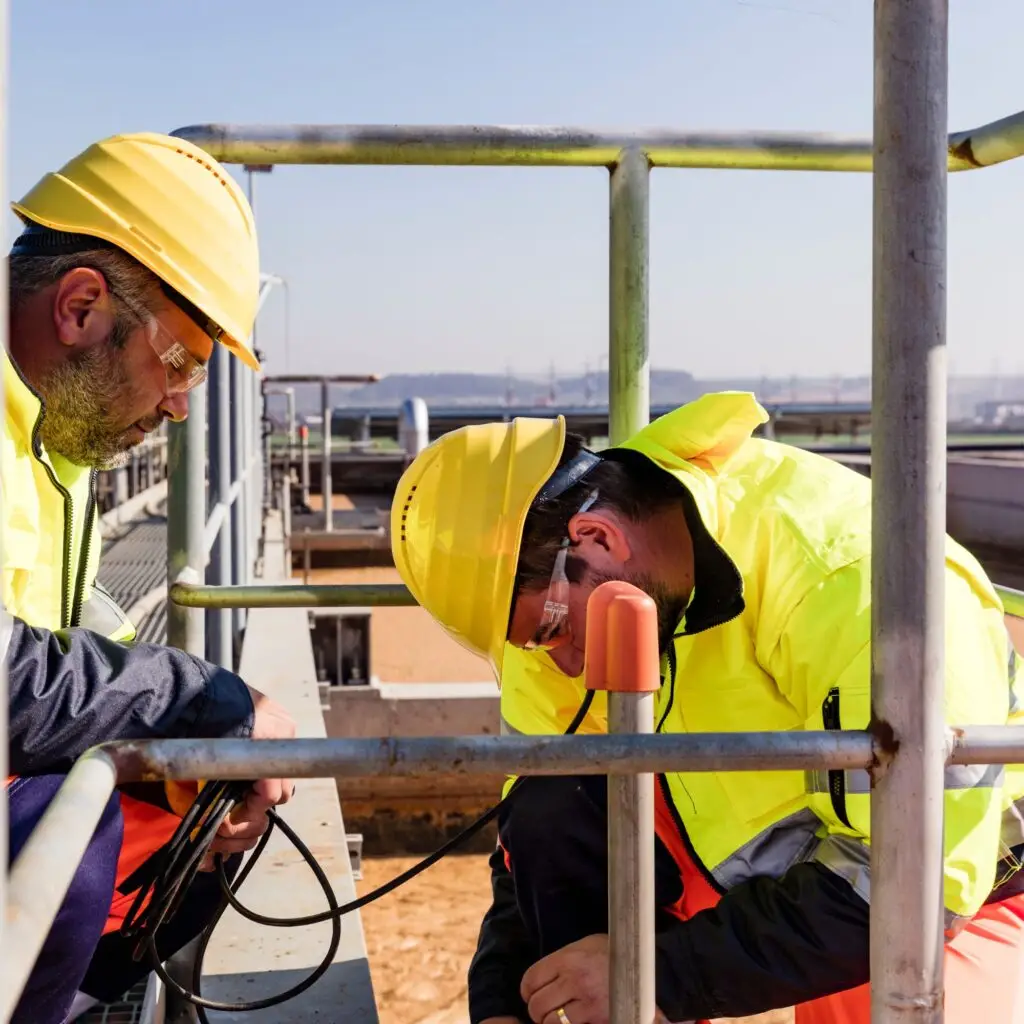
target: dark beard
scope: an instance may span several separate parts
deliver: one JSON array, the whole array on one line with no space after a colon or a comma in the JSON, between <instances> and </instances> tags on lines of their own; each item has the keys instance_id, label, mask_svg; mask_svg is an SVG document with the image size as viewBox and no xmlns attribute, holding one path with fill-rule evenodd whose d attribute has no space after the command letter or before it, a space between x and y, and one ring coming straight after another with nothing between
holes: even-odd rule
<instances>
[{"instance_id":1,"label":"dark beard","mask_svg":"<svg viewBox=\"0 0 1024 1024\"><path fill-rule=\"evenodd\" d=\"M671 644L688 603L688 596L674 593L667 586L644 573L626 574L615 576L590 572L586 581L593 584L594 590L603 583L613 580L621 580L639 588L654 600L657 610L659 646L660 653L664 654Z\"/></svg>"},{"instance_id":2,"label":"dark beard","mask_svg":"<svg viewBox=\"0 0 1024 1024\"><path fill-rule=\"evenodd\" d=\"M129 429L116 425L115 419L126 395L130 393L130 386L120 347L109 341L91 348L48 373L37 387L44 401L44 412L40 429L40 436L47 450L58 453L74 464L106 469L122 465L128 460Z\"/></svg>"}]
</instances>

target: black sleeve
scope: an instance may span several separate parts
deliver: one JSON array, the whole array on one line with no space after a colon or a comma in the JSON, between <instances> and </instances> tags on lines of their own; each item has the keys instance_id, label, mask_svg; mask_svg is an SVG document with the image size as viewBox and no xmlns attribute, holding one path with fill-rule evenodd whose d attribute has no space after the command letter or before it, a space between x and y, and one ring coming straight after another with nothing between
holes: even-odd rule
<instances>
[{"instance_id":1,"label":"black sleeve","mask_svg":"<svg viewBox=\"0 0 1024 1024\"><path fill-rule=\"evenodd\" d=\"M251 735L254 708L246 686L237 675L174 648L150 644L123 645L80 627L56 632L31 627L15 618L7 621L10 629L7 651L10 773L66 772L80 755L99 742L124 739L245 737Z\"/></svg>"},{"instance_id":2,"label":"black sleeve","mask_svg":"<svg viewBox=\"0 0 1024 1024\"><path fill-rule=\"evenodd\" d=\"M483 918L476 951L470 965L468 981L469 1013L471 1024L477 1024L491 1017L514 1017L529 1024L527 1008L520 995L521 980L526 971L538 959L517 906L513 877L505 865L504 852L499 845L489 860L492 877L492 905Z\"/></svg>"},{"instance_id":3,"label":"black sleeve","mask_svg":"<svg viewBox=\"0 0 1024 1024\"><path fill-rule=\"evenodd\" d=\"M869 905L840 877L817 863L802 863L790 869L781 879L753 878L724 895L718 905L662 932L656 937L656 988L658 1007L672 1020L744 1016L793 1005L866 983L869 978Z\"/></svg>"}]
</instances>

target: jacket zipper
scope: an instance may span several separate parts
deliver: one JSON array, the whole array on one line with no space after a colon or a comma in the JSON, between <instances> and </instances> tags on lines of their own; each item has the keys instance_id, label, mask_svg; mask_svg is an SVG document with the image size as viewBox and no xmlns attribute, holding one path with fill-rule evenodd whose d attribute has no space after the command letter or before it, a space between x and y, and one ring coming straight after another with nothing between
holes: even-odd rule
<instances>
[{"instance_id":1,"label":"jacket zipper","mask_svg":"<svg viewBox=\"0 0 1024 1024\"><path fill-rule=\"evenodd\" d=\"M712 888L720 894L724 894L725 890L707 869L697 854L675 805L665 773L659 773L656 777L667 807L675 830L691 861ZM669 696L667 704L659 720L655 732L660 733L674 702L677 664L673 638L667 652L669 667Z\"/></svg>"},{"instance_id":2,"label":"jacket zipper","mask_svg":"<svg viewBox=\"0 0 1024 1024\"><path fill-rule=\"evenodd\" d=\"M846 808L845 779L845 774L843 770L830 769L827 776L828 782L828 788L834 813L840 822L848 828L851 827ZM838 687L831 687L822 705L822 716L824 729L828 731L841 731L840 700L840 691Z\"/></svg>"},{"instance_id":3,"label":"jacket zipper","mask_svg":"<svg viewBox=\"0 0 1024 1024\"><path fill-rule=\"evenodd\" d=\"M70 626L76 626L80 625L91 547L91 541L96 508L96 487L98 474L92 469L89 480L89 495L85 514L83 539L74 596L72 605Z\"/></svg>"},{"instance_id":4,"label":"jacket zipper","mask_svg":"<svg viewBox=\"0 0 1024 1024\"><path fill-rule=\"evenodd\" d=\"M64 503L64 548L62 572L61 625L63 629L71 625L69 614L69 597L71 586L71 561L72 535L71 531L73 507L70 493L60 482L48 461L43 458L41 442L39 436L44 410L40 399L40 412L33 427L32 446L34 454L45 469L54 487L62 496Z\"/></svg>"}]
</instances>

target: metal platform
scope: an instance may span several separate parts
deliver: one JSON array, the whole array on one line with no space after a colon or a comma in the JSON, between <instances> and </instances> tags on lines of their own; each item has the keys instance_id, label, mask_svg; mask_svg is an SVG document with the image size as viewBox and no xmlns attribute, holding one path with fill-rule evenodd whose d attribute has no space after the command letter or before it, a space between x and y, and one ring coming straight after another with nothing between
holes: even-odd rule
<instances>
[{"instance_id":1,"label":"metal platform","mask_svg":"<svg viewBox=\"0 0 1024 1024\"><path fill-rule=\"evenodd\" d=\"M111 594L120 607L125 610L136 626L139 640L161 643L166 641L167 521L165 516L147 516L117 527L104 544L98 580Z\"/></svg>"}]
</instances>

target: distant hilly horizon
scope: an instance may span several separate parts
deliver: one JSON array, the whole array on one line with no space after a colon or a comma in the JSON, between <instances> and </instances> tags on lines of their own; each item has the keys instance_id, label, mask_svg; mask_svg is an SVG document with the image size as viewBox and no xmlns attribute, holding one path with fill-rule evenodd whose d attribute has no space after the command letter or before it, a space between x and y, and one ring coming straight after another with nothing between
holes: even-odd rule
<instances>
[{"instance_id":1,"label":"distant hilly horizon","mask_svg":"<svg viewBox=\"0 0 1024 1024\"><path fill-rule=\"evenodd\" d=\"M457 373L417 374L391 374L372 384L332 385L331 400L333 408L395 408L409 397L420 397L429 405L563 406L606 405L609 375L603 372L558 376ZM681 405L711 391L737 390L754 392L762 402L870 402L871 388L869 376L845 377L750 376L730 378L698 379L687 371L652 368L650 376L650 402L655 405ZM973 416L977 404L995 399L1024 401L1024 377L998 377L990 376L950 377L949 394L950 416L960 417ZM322 407L319 384L295 384L296 413L299 417L318 416ZM270 408L283 411L284 398L278 395Z\"/></svg>"}]
</instances>

